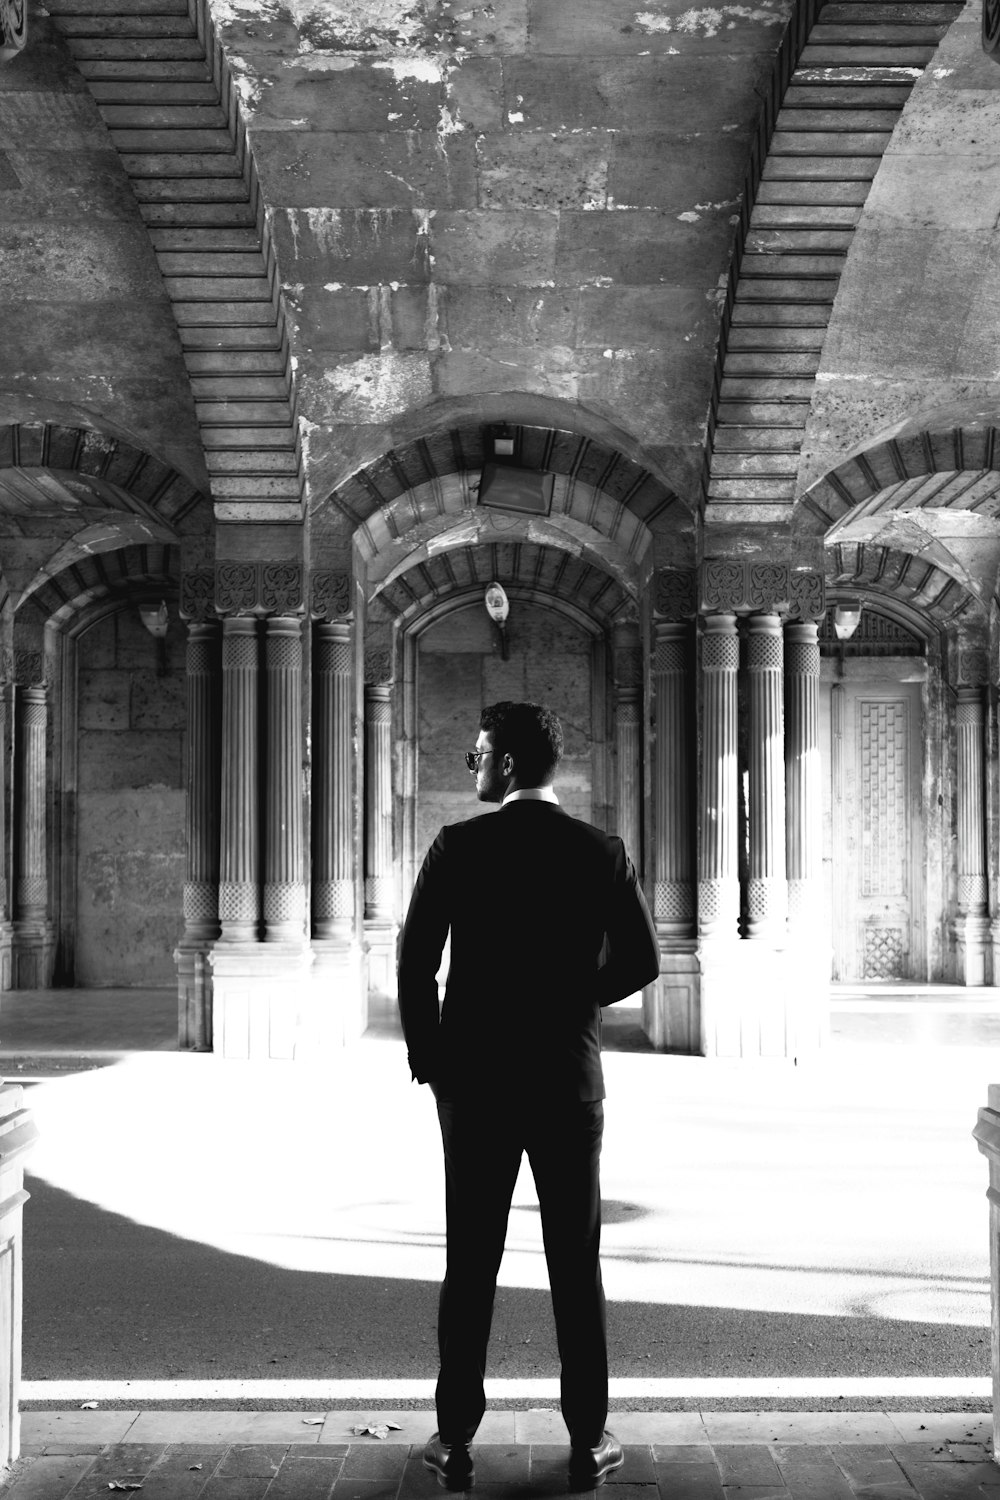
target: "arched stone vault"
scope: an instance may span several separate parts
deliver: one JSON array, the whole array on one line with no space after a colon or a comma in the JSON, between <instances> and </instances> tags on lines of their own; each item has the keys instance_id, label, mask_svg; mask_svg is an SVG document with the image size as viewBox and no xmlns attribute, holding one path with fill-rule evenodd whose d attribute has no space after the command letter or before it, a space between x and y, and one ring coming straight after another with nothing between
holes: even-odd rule
<instances>
[{"instance_id":1,"label":"arched stone vault","mask_svg":"<svg viewBox=\"0 0 1000 1500\"><path fill-rule=\"evenodd\" d=\"M883 592L895 591L931 610L942 625L968 613L988 613L1000 570L1000 471L1000 449L993 427L956 427L944 432L923 431L889 439L851 458L811 487L798 502L796 520L801 532L823 534L828 556L839 560L827 569L828 582L850 575Z\"/></svg>"},{"instance_id":2,"label":"arched stone vault","mask_svg":"<svg viewBox=\"0 0 1000 1500\"><path fill-rule=\"evenodd\" d=\"M606 625L634 614L634 601L622 582L609 571L559 548L518 541L463 547L411 565L382 588L380 597L401 624L407 624L450 597L466 602L482 597L483 590L494 578L502 584L512 601L523 599L556 607L558 601L572 601L575 617Z\"/></svg>"},{"instance_id":3,"label":"arched stone vault","mask_svg":"<svg viewBox=\"0 0 1000 1500\"><path fill-rule=\"evenodd\" d=\"M525 467L541 469L565 477L568 494L578 484L608 497L647 525L685 531L691 524L690 514L674 492L640 464L583 435L551 428L518 426L514 429L521 443L518 462ZM448 476L477 471L493 456L485 450L483 422L468 421L388 452L377 461L361 468L331 494L328 502L356 527L409 492L436 491L438 482Z\"/></svg>"}]
</instances>

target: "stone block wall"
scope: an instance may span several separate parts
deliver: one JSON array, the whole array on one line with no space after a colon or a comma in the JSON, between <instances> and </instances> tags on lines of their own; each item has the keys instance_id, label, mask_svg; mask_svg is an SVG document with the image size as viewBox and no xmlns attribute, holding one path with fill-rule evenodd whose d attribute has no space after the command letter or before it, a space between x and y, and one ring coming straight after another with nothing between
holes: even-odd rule
<instances>
[{"instance_id":1,"label":"stone block wall","mask_svg":"<svg viewBox=\"0 0 1000 1500\"><path fill-rule=\"evenodd\" d=\"M30 45L0 68L0 402L0 424L49 420L123 436L178 468L200 486L207 485L190 388L172 312L141 214L116 150L85 83L48 15L32 4L29 19Z\"/></svg>"},{"instance_id":2,"label":"stone block wall","mask_svg":"<svg viewBox=\"0 0 1000 1500\"><path fill-rule=\"evenodd\" d=\"M603 701L595 704L592 688L592 636L565 618L537 605L513 604L509 627L509 660L502 660L497 634L481 603L440 620L421 636L418 656L419 754L417 773L417 857L419 861L443 823L461 821L491 809L475 800L472 778L464 764L463 752L476 746L481 708L502 699L539 701L556 710L562 722L566 748L555 786L562 806L571 814L596 822L602 821L604 796L595 773L595 744L602 740Z\"/></svg>"},{"instance_id":3,"label":"stone block wall","mask_svg":"<svg viewBox=\"0 0 1000 1500\"><path fill-rule=\"evenodd\" d=\"M96 624L80 638L79 649L75 981L78 986L157 986L175 982L173 951L180 933L185 859L185 814L183 768L185 708L184 634L174 616L166 639L165 662L158 661L159 646L142 626L134 609L127 609Z\"/></svg>"},{"instance_id":4,"label":"stone block wall","mask_svg":"<svg viewBox=\"0 0 1000 1500\"><path fill-rule=\"evenodd\" d=\"M317 500L371 455L442 426L464 408L529 421L543 402L559 403L564 427L583 409L591 428L655 468L689 501L698 491L719 315L751 134L790 6L783 0L693 10L678 0L646 12L623 0L558 4L550 0L504 0L458 7L436 0L417 11L404 0L363 7L354 0L309 0L293 7L230 0L212 7L220 36L239 84L263 191L273 210L275 245L292 324L311 489Z\"/></svg>"}]
</instances>

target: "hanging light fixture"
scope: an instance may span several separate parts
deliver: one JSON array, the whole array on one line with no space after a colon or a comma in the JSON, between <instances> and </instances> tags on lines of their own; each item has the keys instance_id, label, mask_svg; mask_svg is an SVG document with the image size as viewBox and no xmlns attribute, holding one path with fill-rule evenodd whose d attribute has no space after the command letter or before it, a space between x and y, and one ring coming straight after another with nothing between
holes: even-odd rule
<instances>
[{"instance_id":1,"label":"hanging light fixture","mask_svg":"<svg viewBox=\"0 0 1000 1500\"><path fill-rule=\"evenodd\" d=\"M506 631L506 623L509 613L509 601L503 587L494 580L488 586L485 593L485 607L491 619L498 628L501 644L501 660L508 660L508 643Z\"/></svg>"},{"instance_id":2,"label":"hanging light fixture","mask_svg":"<svg viewBox=\"0 0 1000 1500\"><path fill-rule=\"evenodd\" d=\"M862 610L861 600L854 598L840 600L835 608L833 620L834 630L839 640L843 642L851 638L856 631L860 623Z\"/></svg>"}]
</instances>

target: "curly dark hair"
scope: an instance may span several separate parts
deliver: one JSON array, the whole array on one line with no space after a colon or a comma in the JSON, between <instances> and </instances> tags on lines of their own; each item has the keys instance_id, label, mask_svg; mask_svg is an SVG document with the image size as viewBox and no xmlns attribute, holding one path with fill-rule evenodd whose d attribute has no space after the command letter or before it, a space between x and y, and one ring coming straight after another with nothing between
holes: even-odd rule
<instances>
[{"instance_id":1,"label":"curly dark hair","mask_svg":"<svg viewBox=\"0 0 1000 1500\"><path fill-rule=\"evenodd\" d=\"M483 709L480 720L480 729L491 734L498 759L508 752L513 758L518 778L523 786L544 785L551 781L563 752L563 734L560 720L553 711L540 704L504 700Z\"/></svg>"}]
</instances>

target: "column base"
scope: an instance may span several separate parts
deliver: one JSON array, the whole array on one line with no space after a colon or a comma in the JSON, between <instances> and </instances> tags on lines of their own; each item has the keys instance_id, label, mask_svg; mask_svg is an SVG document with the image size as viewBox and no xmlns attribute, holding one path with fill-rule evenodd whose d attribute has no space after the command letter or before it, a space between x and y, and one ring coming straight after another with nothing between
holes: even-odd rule
<instances>
[{"instance_id":1,"label":"column base","mask_svg":"<svg viewBox=\"0 0 1000 1500\"><path fill-rule=\"evenodd\" d=\"M48 988L52 986L55 961L55 932L52 925L32 922L14 922L11 941L11 988L16 990Z\"/></svg>"},{"instance_id":2,"label":"column base","mask_svg":"<svg viewBox=\"0 0 1000 1500\"><path fill-rule=\"evenodd\" d=\"M212 1044L214 1053L225 1058L259 1061L270 1060L298 1061L307 1059L313 1042L313 997L310 972L314 960L311 948L273 943L238 943L220 940L207 955L211 973L212 1001Z\"/></svg>"},{"instance_id":3,"label":"column base","mask_svg":"<svg viewBox=\"0 0 1000 1500\"><path fill-rule=\"evenodd\" d=\"M701 1049L705 1056L782 1059L793 1063L817 1053L827 1039L829 1027L829 965L823 957L798 948L766 948L761 942L701 942L699 953L701 972Z\"/></svg>"},{"instance_id":4,"label":"column base","mask_svg":"<svg viewBox=\"0 0 1000 1500\"><path fill-rule=\"evenodd\" d=\"M182 940L174 952L178 986L178 1047L185 1050L212 1051L212 1008L213 972L209 958L213 943L212 939Z\"/></svg>"},{"instance_id":5,"label":"column base","mask_svg":"<svg viewBox=\"0 0 1000 1500\"><path fill-rule=\"evenodd\" d=\"M701 1053L700 998L700 970L695 940L691 938L672 938L660 933L660 974L658 979L643 990L643 1029L652 1045L659 1051L696 1055Z\"/></svg>"},{"instance_id":6,"label":"column base","mask_svg":"<svg viewBox=\"0 0 1000 1500\"><path fill-rule=\"evenodd\" d=\"M958 984L970 987L981 987L988 983L987 958L991 937L990 921L985 914L965 914L958 917L954 923L953 932L955 944L955 977ZM996 974L996 934L993 939L993 973Z\"/></svg>"},{"instance_id":7,"label":"column base","mask_svg":"<svg viewBox=\"0 0 1000 1500\"><path fill-rule=\"evenodd\" d=\"M358 1040L368 1026L368 993L364 981L364 968L360 946L352 940L313 939L314 963L311 978L313 1001L314 1050L321 1054L333 1050L338 1050Z\"/></svg>"},{"instance_id":8,"label":"column base","mask_svg":"<svg viewBox=\"0 0 1000 1500\"><path fill-rule=\"evenodd\" d=\"M366 920L364 926L364 943L366 990L369 997L395 1000L397 996L397 980L396 971L398 926L390 921Z\"/></svg>"}]
</instances>

